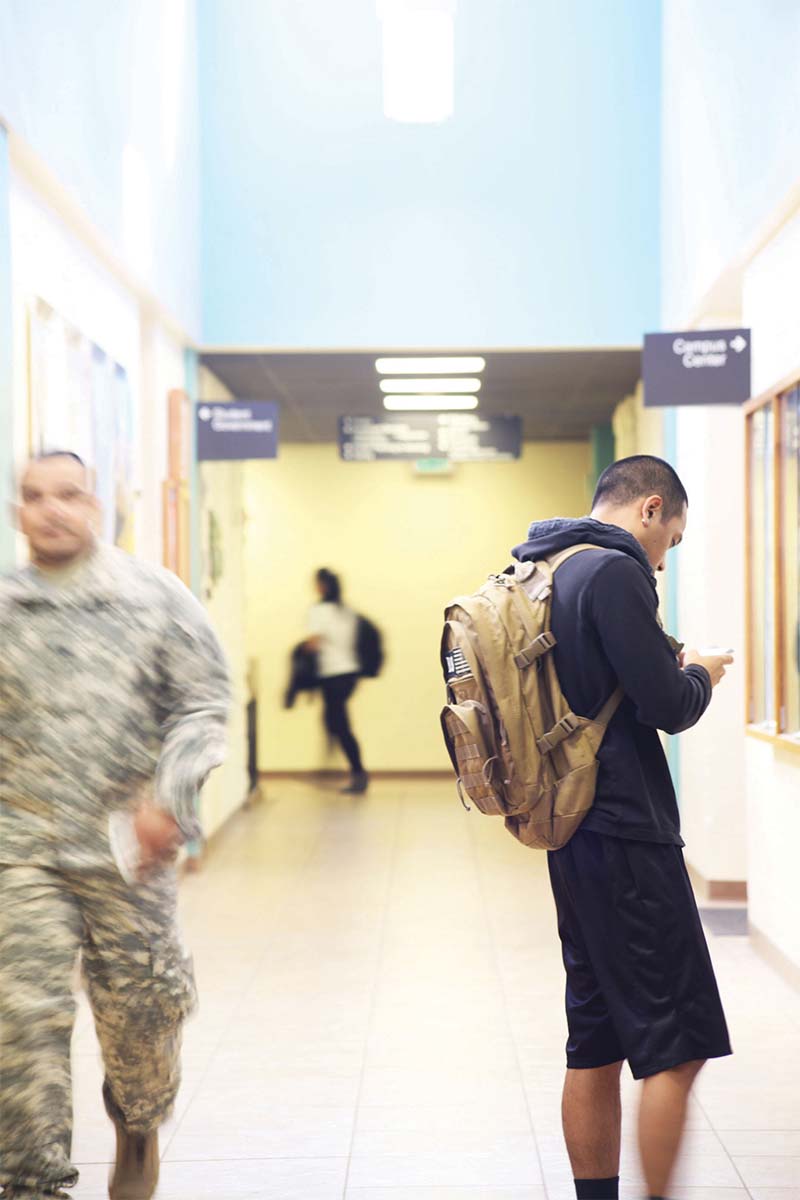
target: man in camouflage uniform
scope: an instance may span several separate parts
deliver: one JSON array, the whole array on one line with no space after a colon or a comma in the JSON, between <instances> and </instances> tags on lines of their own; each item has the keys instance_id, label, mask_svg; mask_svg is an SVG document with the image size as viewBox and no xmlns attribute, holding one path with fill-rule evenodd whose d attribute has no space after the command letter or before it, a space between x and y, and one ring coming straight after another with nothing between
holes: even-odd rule
<instances>
[{"instance_id":1,"label":"man in camouflage uniform","mask_svg":"<svg viewBox=\"0 0 800 1200\"><path fill-rule=\"evenodd\" d=\"M195 806L197 790L223 755L229 684L223 655L200 605L174 576L94 540L97 506L86 469L78 458L61 452L32 461L22 476L18 518L31 550L31 566L0 581L0 1016L0 1180L6 1197L35 1200L62 1196L79 1178L71 1159L70 1041L75 1007L70 981L79 950L105 1066L104 1101L117 1130L117 1160L109 1188L112 1200L144 1200L154 1194L158 1175L158 1127L170 1113L178 1087L181 1025L196 1000L191 963L177 935L175 857L180 844L201 834ZM116 866L109 845L109 814L129 810L143 865L137 880L128 884Z\"/></svg>"}]
</instances>

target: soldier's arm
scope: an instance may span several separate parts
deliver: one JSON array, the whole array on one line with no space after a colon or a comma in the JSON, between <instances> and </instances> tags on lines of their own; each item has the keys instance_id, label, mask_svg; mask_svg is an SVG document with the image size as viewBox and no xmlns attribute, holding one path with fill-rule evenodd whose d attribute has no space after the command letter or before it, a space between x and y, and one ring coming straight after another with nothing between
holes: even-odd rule
<instances>
[{"instance_id":1,"label":"soldier's arm","mask_svg":"<svg viewBox=\"0 0 800 1200\"><path fill-rule=\"evenodd\" d=\"M162 676L163 744L156 775L155 801L157 806L175 818L184 841L198 838L202 832L196 805L197 794L211 771L223 761L225 754L225 731L230 701L229 676L225 656L203 608L183 585L170 581L161 671Z\"/></svg>"}]
</instances>

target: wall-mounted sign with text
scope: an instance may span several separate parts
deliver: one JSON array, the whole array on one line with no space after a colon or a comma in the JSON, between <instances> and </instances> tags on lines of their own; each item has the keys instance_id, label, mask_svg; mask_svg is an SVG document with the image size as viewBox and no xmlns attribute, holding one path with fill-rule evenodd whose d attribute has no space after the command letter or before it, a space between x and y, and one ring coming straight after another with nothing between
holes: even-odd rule
<instances>
[{"instance_id":1,"label":"wall-mounted sign with text","mask_svg":"<svg viewBox=\"0 0 800 1200\"><path fill-rule=\"evenodd\" d=\"M368 462L398 460L448 460L452 462L488 462L509 461L520 457L522 440L522 419L517 416L501 416L481 417L473 413L414 414L414 413L379 416L345 416L339 420L340 457L347 462Z\"/></svg>"},{"instance_id":2,"label":"wall-mounted sign with text","mask_svg":"<svg viewBox=\"0 0 800 1200\"><path fill-rule=\"evenodd\" d=\"M648 334L644 338L643 363L644 402L647 407L703 405L738 405L749 399L751 392L751 332L747 329Z\"/></svg>"},{"instance_id":3,"label":"wall-mounted sign with text","mask_svg":"<svg viewBox=\"0 0 800 1200\"><path fill-rule=\"evenodd\" d=\"M279 408L277 403L266 401L236 401L228 403L196 403L197 455L199 461L235 461L276 458L278 451Z\"/></svg>"}]
</instances>

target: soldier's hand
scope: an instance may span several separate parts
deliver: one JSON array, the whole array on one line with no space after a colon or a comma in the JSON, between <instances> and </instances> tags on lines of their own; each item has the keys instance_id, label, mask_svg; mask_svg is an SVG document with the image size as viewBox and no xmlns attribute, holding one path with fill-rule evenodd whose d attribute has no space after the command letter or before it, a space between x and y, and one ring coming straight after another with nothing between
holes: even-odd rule
<instances>
[{"instance_id":1,"label":"soldier's hand","mask_svg":"<svg viewBox=\"0 0 800 1200\"><path fill-rule=\"evenodd\" d=\"M703 666L710 676L712 687L716 687L725 674L725 667L733 663L733 656L728 654L703 655L696 649L685 652L683 666L685 667L693 664Z\"/></svg>"},{"instance_id":2,"label":"soldier's hand","mask_svg":"<svg viewBox=\"0 0 800 1200\"><path fill-rule=\"evenodd\" d=\"M140 845L141 857L141 869L144 873L158 866L174 861L183 839L175 819L166 812L147 802L136 811L134 818L134 830Z\"/></svg>"}]
</instances>

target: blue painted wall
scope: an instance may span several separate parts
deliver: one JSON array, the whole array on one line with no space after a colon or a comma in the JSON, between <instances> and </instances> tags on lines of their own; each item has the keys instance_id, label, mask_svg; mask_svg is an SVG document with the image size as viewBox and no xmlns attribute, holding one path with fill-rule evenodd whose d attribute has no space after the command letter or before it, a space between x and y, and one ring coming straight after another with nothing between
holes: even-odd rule
<instances>
[{"instance_id":1,"label":"blue painted wall","mask_svg":"<svg viewBox=\"0 0 800 1200\"><path fill-rule=\"evenodd\" d=\"M723 269L737 257L800 178L800 2L794 0L663 0L663 316L665 328L680 327Z\"/></svg>"},{"instance_id":2,"label":"blue painted wall","mask_svg":"<svg viewBox=\"0 0 800 1200\"><path fill-rule=\"evenodd\" d=\"M237 0L237 4L198 0L202 144L204 341L210 345L290 346L627 344L657 323L659 229L660 0L459 0L456 28L456 116L440 127L400 126L382 118L380 29L373 0Z\"/></svg>"},{"instance_id":3,"label":"blue painted wall","mask_svg":"<svg viewBox=\"0 0 800 1200\"><path fill-rule=\"evenodd\" d=\"M153 292L190 335L200 336L200 229L199 150L195 0L0 0L0 118L30 147L81 206L139 282ZM152 237L150 262L126 236L123 155L127 144L136 148L149 179ZM177 133L173 162L168 134L173 112Z\"/></svg>"}]
</instances>

